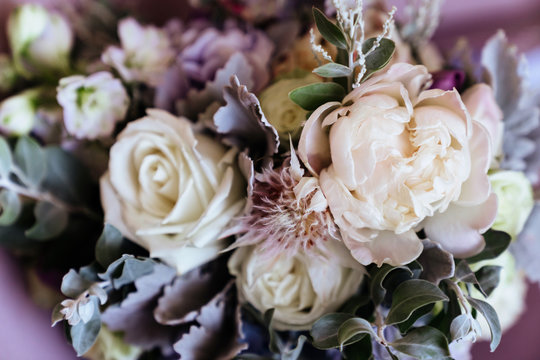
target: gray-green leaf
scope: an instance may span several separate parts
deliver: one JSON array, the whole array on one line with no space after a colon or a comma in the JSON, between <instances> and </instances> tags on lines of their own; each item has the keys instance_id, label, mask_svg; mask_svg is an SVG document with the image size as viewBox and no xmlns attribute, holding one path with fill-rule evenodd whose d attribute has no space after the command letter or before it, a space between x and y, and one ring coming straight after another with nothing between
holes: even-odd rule
<instances>
[{"instance_id":1,"label":"gray-green leaf","mask_svg":"<svg viewBox=\"0 0 540 360\"><path fill-rule=\"evenodd\" d=\"M85 354L92 347L96 340L99 334L101 327L101 321L100 316L99 307L97 303L97 298L91 299L94 303L93 314L87 323L81 321L76 325L71 327L70 332L72 344L79 357Z\"/></svg>"},{"instance_id":2,"label":"gray-green leaf","mask_svg":"<svg viewBox=\"0 0 540 360\"><path fill-rule=\"evenodd\" d=\"M467 258L467 262L471 264L479 261L492 259L497 257L503 252L507 249L511 241L511 237L507 233L490 229L483 236L486 243L485 247L480 254Z\"/></svg>"},{"instance_id":3,"label":"gray-green leaf","mask_svg":"<svg viewBox=\"0 0 540 360\"><path fill-rule=\"evenodd\" d=\"M450 356L447 339L441 331L431 327L426 326L424 327L416 328L408 333L402 338L395 341L390 344L397 351L421 360L425 359L427 360L444 358Z\"/></svg>"},{"instance_id":4,"label":"gray-green leaf","mask_svg":"<svg viewBox=\"0 0 540 360\"><path fill-rule=\"evenodd\" d=\"M281 355L281 359L284 360L297 360L299 357L302 351L304 345L307 339L308 338L304 335L300 335L298 338L296 346L292 349L287 351L284 351Z\"/></svg>"},{"instance_id":5,"label":"gray-green leaf","mask_svg":"<svg viewBox=\"0 0 540 360\"><path fill-rule=\"evenodd\" d=\"M61 287L61 292L66 296L72 298L76 298L82 293L90 288L93 283L90 281L84 278L80 275L73 269L72 269L63 277Z\"/></svg>"},{"instance_id":6,"label":"gray-green leaf","mask_svg":"<svg viewBox=\"0 0 540 360\"><path fill-rule=\"evenodd\" d=\"M11 155L11 150L7 142L4 138L0 137L0 176L4 178L8 177L12 167L13 163L12 154Z\"/></svg>"},{"instance_id":7,"label":"gray-green leaf","mask_svg":"<svg viewBox=\"0 0 540 360\"><path fill-rule=\"evenodd\" d=\"M375 337L375 333L372 328L371 324L365 319L356 317L345 321L339 329L338 334L338 341L341 346L345 346L356 342L360 340L367 334L371 336L371 337Z\"/></svg>"},{"instance_id":8,"label":"gray-green leaf","mask_svg":"<svg viewBox=\"0 0 540 360\"><path fill-rule=\"evenodd\" d=\"M449 299L437 286L427 281L418 279L413 279L401 283L396 289L393 294L393 298L391 307L386 319L386 324L389 325L400 323L408 319L414 311L426 305L440 301L448 301Z\"/></svg>"},{"instance_id":9,"label":"gray-green leaf","mask_svg":"<svg viewBox=\"0 0 540 360\"><path fill-rule=\"evenodd\" d=\"M29 238L39 240L48 240L57 236L65 229L68 223L68 214L66 210L53 204L48 202L41 201L36 204L34 211L36 219L36 223L24 233Z\"/></svg>"},{"instance_id":10,"label":"gray-green leaf","mask_svg":"<svg viewBox=\"0 0 540 360\"><path fill-rule=\"evenodd\" d=\"M96 259L103 267L107 267L122 255L121 251L124 243L123 237L119 230L113 226L109 224L105 224L103 231L100 237L97 242L95 252Z\"/></svg>"},{"instance_id":11,"label":"gray-green leaf","mask_svg":"<svg viewBox=\"0 0 540 360\"><path fill-rule=\"evenodd\" d=\"M121 258L110 264L105 273L98 275L105 280L110 280L114 288L118 289L125 285L133 282L137 279L152 272L156 263L152 259L146 258L137 258L131 255L123 255Z\"/></svg>"},{"instance_id":12,"label":"gray-green leaf","mask_svg":"<svg viewBox=\"0 0 540 360\"><path fill-rule=\"evenodd\" d=\"M24 136L19 138L15 147L14 158L16 164L24 175L24 179L21 179L27 186L35 188L39 187L46 174L46 164L44 152L37 142L31 138L26 136Z\"/></svg>"},{"instance_id":13,"label":"gray-green leaf","mask_svg":"<svg viewBox=\"0 0 540 360\"><path fill-rule=\"evenodd\" d=\"M301 87L294 90L289 93L289 98L304 109L309 111L313 111L323 104L334 101L341 101L344 97L346 93L344 88L340 85L332 82L326 83L316 83Z\"/></svg>"},{"instance_id":14,"label":"gray-green leaf","mask_svg":"<svg viewBox=\"0 0 540 360\"><path fill-rule=\"evenodd\" d=\"M353 71L348 67L340 64L334 63L327 63L313 70L313 72L323 77L333 78L344 77L349 76Z\"/></svg>"},{"instance_id":15,"label":"gray-green leaf","mask_svg":"<svg viewBox=\"0 0 540 360\"><path fill-rule=\"evenodd\" d=\"M394 53L395 49L395 43L391 40L383 37L380 41L379 46L368 55L365 60L366 72L363 79L366 79L370 76L375 72L385 67L390 61ZM362 50L365 55L370 49L371 49L375 42L377 38L371 38L366 40L362 46Z\"/></svg>"},{"instance_id":16,"label":"gray-green leaf","mask_svg":"<svg viewBox=\"0 0 540 360\"><path fill-rule=\"evenodd\" d=\"M1 209L0 220L0 226L8 226L13 224L18 218L21 212L22 208L21 202L18 195L14 192L5 188L0 191L0 205Z\"/></svg>"},{"instance_id":17,"label":"gray-green leaf","mask_svg":"<svg viewBox=\"0 0 540 360\"><path fill-rule=\"evenodd\" d=\"M500 280L500 273L503 267L492 265L488 265L481 268L477 271L475 273L478 283L475 287L481 291L481 292L487 296L489 296L498 285Z\"/></svg>"},{"instance_id":18,"label":"gray-green leaf","mask_svg":"<svg viewBox=\"0 0 540 360\"><path fill-rule=\"evenodd\" d=\"M322 36L328 41L337 47L343 49L348 49L348 44L345 35L341 29L327 18L324 13L320 10L314 7L313 10L313 15L318 29Z\"/></svg>"},{"instance_id":19,"label":"gray-green leaf","mask_svg":"<svg viewBox=\"0 0 540 360\"><path fill-rule=\"evenodd\" d=\"M501 326L496 312L492 306L486 302L478 299L475 299L471 297L467 297L469 304L484 316L489 326L491 333L491 339L490 348L492 352L497 348L500 342L502 334Z\"/></svg>"},{"instance_id":20,"label":"gray-green leaf","mask_svg":"<svg viewBox=\"0 0 540 360\"><path fill-rule=\"evenodd\" d=\"M339 347L338 332L342 324L348 320L354 317L352 314L342 313L331 313L323 316L315 322L310 332L310 334L313 340L313 346L319 349L330 349Z\"/></svg>"},{"instance_id":21,"label":"gray-green leaf","mask_svg":"<svg viewBox=\"0 0 540 360\"><path fill-rule=\"evenodd\" d=\"M397 267L393 267L385 263L381 268L377 269L375 273L372 277L370 288L371 297L375 305L382 303L386 294L386 290L383 286L383 282L390 273L395 270L401 269L409 272L412 277L414 273L407 267L403 266Z\"/></svg>"},{"instance_id":22,"label":"gray-green leaf","mask_svg":"<svg viewBox=\"0 0 540 360\"><path fill-rule=\"evenodd\" d=\"M473 339L476 339L476 335L480 333L481 329L479 323L469 314L462 314L453 319L450 328L450 332L452 341L458 341L465 338L469 337L470 334L472 334Z\"/></svg>"}]
</instances>

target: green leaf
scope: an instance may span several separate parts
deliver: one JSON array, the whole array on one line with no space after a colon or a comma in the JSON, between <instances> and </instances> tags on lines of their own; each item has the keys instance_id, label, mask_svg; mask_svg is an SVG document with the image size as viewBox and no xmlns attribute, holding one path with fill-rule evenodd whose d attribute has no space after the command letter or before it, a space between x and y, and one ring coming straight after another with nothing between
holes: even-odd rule
<instances>
[{"instance_id":1,"label":"green leaf","mask_svg":"<svg viewBox=\"0 0 540 360\"><path fill-rule=\"evenodd\" d=\"M109 280L115 289L119 289L123 286L132 283L137 279L153 272L155 263L151 258L137 258L131 255L123 255L121 258L110 264L105 273L98 275L104 280Z\"/></svg>"},{"instance_id":2,"label":"green leaf","mask_svg":"<svg viewBox=\"0 0 540 360\"><path fill-rule=\"evenodd\" d=\"M297 360L299 357L302 351L304 345L307 339L308 338L304 335L300 335L297 340L297 344L293 349L286 351L284 351L281 355L281 359L284 360Z\"/></svg>"},{"instance_id":3,"label":"green leaf","mask_svg":"<svg viewBox=\"0 0 540 360\"><path fill-rule=\"evenodd\" d=\"M264 319L264 323L269 333L269 347L270 351L277 354L281 354L282 345L281 340L278 335L273 328L273 316L275 309L273 308L266 310L263 317Z\"/></svg>"},{"instance_id":4,"label":"green leaf","mask_svg":"<svg viewBox=\"0 0 540 360\"><path fill-rule=\"evenodd\" d=\"M357 294L358 295L354 295L346 301L344 305L340 308L339 312L343 313L347 313L354 314L361 308L369 304L371 300L369 296Z\"/></svg>"},{"instance_id":5,"label":"green leaf","mask_svg":"<svg viewBox=\"0 0 540 360\"><path fill-rule=\"evenodd\" d=\"M408 268L403 266L397 267L393 267L387 264L385 264L377 270L372 276L370 287L371 298L375 305L381 304L384 299L386 294L386 290L383 286L384 281L389 274L395 270L401 269L409 272L412 277L414 273Z\"/></svg>"},{"instance_id":6,"label":"green leaf","mask_svg":"<svg viewBox=\"0 0 540 360\"><path fill-rule=\"evenodd\" d=\"M94 312L92 316L89 321L85 323L82 321L76 325L71 327L70 333L72 345L77 353L77 356L81 356L88 352L95 342L99 334L101 327L101 321L100 316L99 307L97 303L97 298L93 297L92 301L94 301Z\"/></svg>"},{"instance_id":7,"label":"green leaf","mask_svg":"<svg viewBox=\"0 0 540 360\"><path fill-rule=\"evenodd\" d=\"M341 346L345 346L356 342L362 339L366 334L372 337L376 337L375 333L372 328L371 324L365 319L356 317L346 320L341 326L338 331L338 341Z\"/></svg>"},{"instance_id":8,"label":"green leaf","mask_svg":"<svg viewBox=\"0 0 540 360\"><path fill-rule=\"evenodd\" d=\"M356 342L345 347L342 352L344 359L349 360L373 360L374 358L372 353L373 351L371 338L368 336L364 336L360 341Z\"/></svg>"},{"instance_id":9,"label":"green leaf","mask_svg":"<svg viewBox=\"0 0 540 360\"><path fill-rule=\"evenodd\" d=\"M465 260L459 260L459 261L456 266L455 271L455 277L457 282L462 282L474 284L478 283L478 281L475 274L470 267L467 261Z\"/></svg>"},{"instance_id":10,"label":"green leaf","mask_svg":"<svg viewBox=\"0 0 540 360\"><path fill-rule=\"evenodd\" d=\"M59 198L70 204L79 205L84 203L95 195L92 188L91 178L86 168L71 154L58 147L48 147L44 149L48 172L43 184L43 188L49 191Z\"/></svg>"},{"instance_id":11,"label":"green leaf","mask_svg":"<svg viewBox=\"0 0 540 360\"><path fill-rule=\"evenodd\" d=\"M354 317L352 314L342 313L331 313L323 316L314 323L312 329L310 330L310 334L313 340L313 346L319 349L327 349L338 348L340 345L338 339L338 332L342 324L348 320Z\"/></svg>"},{"instance_id":12,"label":"green leaf","mask_svg":"<svg viewBox=\"0 0 540 360\"><path fill-rule=\"evenodd\" d=\"M323 77L331 78L346 77L352 74L352 70L348 67L340 64L334 63L327 63L313 70L314 73Z\"/></svg>"},{"instance_id":13,"label":"green leaf","mask_svg":"<svg viewBox=\"0 0 540 360\"><path fill-rule=\"evenodd\" d=\"M462 314L453 319L450 328L450 333L452 341L458 341L467 337L469 334L473 332L480 335L481 329L479 323L469 314Z\"/></svg>"},{"instance_id":14,"label":"green leaf","mask_svg":"<svg viewBox=\"0 0 540 360\"><path fill-rule=\"evenodd\" d=\"M10 190L6 189L0 189L0 205L1 209L0 220L0 226L8 226L14 224L17 220L22 210L22 205L19 196L14 192Z\"/></svg>"},{"instance_id":15,"label":"green leaf","mask_svg":"<svg viewBox=\"0 0 540 360\"><path fill-rule=\"evenodd\" d=\"M443 333L436 329L431 327L426 326L418 328L412 330L402 338L395 341L389 344L397 351L421 360L425 359L427 360L444 358L450 356L447 339Z\"/></svg>"},{"instance_id":16,"label":"green leaf","mask_svg":"<svg viewBox=\"0 0 540 360\"><path fill-rule=\"evenodd\" d=\"M301 87L294 90L289 93L289 98L304 109L309 111L313 111L323 104L334 101L340 102L346 94L345 90L341 85L331 82L326 83L316 83Z\"/></svg>"},{"instance_id":17,"label":"green leaf","mask_svg":"<svg viewBox=\"0 0 540 360\"><path fill-rule=\"evenodd\" d=\"M502 331L498 316L496 312L492 306L486 302L478 299L475 299L471 297L466 297L470 305L484 316L489 326L491 334L491 339L490 348L492 352L497 348L500 342L502 335Z\"/></svg>"},{"instance_id":18,"label":"green leaf","mask_svg":"<svg viewBox=\"0 0 540 360\"><path fill-rule=\"evenodd\" d=\"M426 305L415 310L407 320L397 325L401 333L405 333L406 332L414 325L417 320L424 316L428 314L432 311L434 307L434 303L433 303Z\"/></svg>"},{"instance_id":19,"label":"green leaf","mask_svg":"<svg viewBox=\"0 0 540 360\"><path fill-rule=\"evenodd\" d=\"M39 187L46 174L46 168L45 153L36 141L29 137L24 136L19 138L15 147L14 158L16 164L22 172L24 176L24 179L19 179L28 186L35 188Z\"/></svg>"},{"instance_id":20,"label":"green leaf","mask_svg":"<svg viewBox=\"0 0 540 360\"><path fill-rule=\"evenodd\" d=\"M327 18L324 13L320 10L314 7L313 10L313 15L318 29L322 36L328 41L337 47L343 49L348 49L348 44L345 35L341 29Z\"/></svg>"},{"instance_id":21,"label":"green leaf","mask_svg":"<svg viewBox=\"0 0 540 360\"><path fill-rule=\"evenodd\" d=\"M455 270L455 262L452 254L444 250L439 244L427 239L421 241L424 248L421 254L416 260L422 265L423 270L420 277L437 285L443 280L454 276Z\"/></svg>"},{"instance_id":22,"label":"green leaf","mask_svg":"<svg viewBox=\"0 0 540 360\"><path fill-rule=\"evenodd\" d=\"M0 176L4 178L8 177L11 171L13 164L13 160L11 150L7 142L4 138L0 137Z\"/></svg>"},{"instance_id":23,"label":"green leaf","mask_svg":"<svg viewBox=\"0 0 540 360\"><path fill-rule=\"evenodd\" d=\"M100 237L97 242L95 252L95 257L99 264L106 268L112 263L123 255L122 251L125 241L122 235L118 229L113 226L109 224L105 224L103 231Z\"/></svg>"},{"instance_id":24,"label":"green leaf","mask_svg":"<svg viewBox=\"0 0 540 360\"><path fill-rule=\"evenodd\" d=\"M63 277L61 287L61 292L66 296L70 298L76 298L85 291L88 290L93 283L84 278L73 269L69 269L71 270Z\"/></svg>"},{"instance_id":25,"label":"green leaf","mask_svg":"<svg viewBox=\"0 0 540 360\"><path fill-rule=\"evenodd\" d=\"M500 280L500 273L503 267L500 266L488 265L481 268L475 272L476 277L478 281L478 284L474 284L476 288L488 297L498 285Z\"/></svg>"},{"instance_id":26,"label":"green leaf","mask_svg":"<svg viewBox=\"0 0 540 360\"><path fill-rule=\"evenodd\" d=\"M57 236L60 235L67 225L69 216L66 210L51 203L43 201L39 201L35 207L34 212L36 219L36 223L24 233L29 238L39 240L48 240Z\"/></svg>"},{"instance_id":27,"label":"green leaf","mask_svg":"<svg viewBox=\"0 0 540 360\"><path fill-rule=\"evenodd\" d=\"M395 49L395 43L391 40L383 37L380 41L379 46L370 54L366 57L365 64L367 70L363 78L366 79L370 76L375 72L385 67L390 61L394 53ZM365 55L371 48L375 42L377 38L370 38L365 41L362 46L362 50Z\"/></svg>"},{"instance_id":28,"label":"green leaf","mask_svg":"<svg viewBox=\"0 0 540 360\"><path fill-rule=\"evenodd\" d=\"M511 241L510 235L504 232L490 229L483 236L486 243L485 247L482 252L474 256L467 259L467 262L471 264L484 260L494 259L507 249Z\"/></svg>"},{"instance_id":29,"label":"green leaf","mask_svg":"<svg viewBox=\"0 0 540 360\"><path fill-rule=\"evenodd\" d=\"M413 279L404 282L397 287L393 294L392 304L386 319L386 324L389 325L400 323L408 319L414 311L426 305L440 301L449 301L448 297L435 285L427 281L418 279Z\"/></svg>"}]
</instances>

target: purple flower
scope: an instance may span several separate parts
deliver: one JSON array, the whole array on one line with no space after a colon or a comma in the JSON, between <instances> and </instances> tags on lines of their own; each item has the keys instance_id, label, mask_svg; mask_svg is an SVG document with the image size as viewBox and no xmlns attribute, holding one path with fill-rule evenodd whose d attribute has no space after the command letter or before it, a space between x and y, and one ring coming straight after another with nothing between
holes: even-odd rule
<instances>
[{"instance_id":1,"label":"purple flower","mask_svg":"<svg viewBox=\"0 0 540 360\"><path fill-rule=\"evenodd\" d=\"M463 87L465 80L466 75L464 71L460 70L442 70L432 74L433 83L431 87L432 89L451 90L455 88L459 91Z\"/></svg>"}]
</instances>

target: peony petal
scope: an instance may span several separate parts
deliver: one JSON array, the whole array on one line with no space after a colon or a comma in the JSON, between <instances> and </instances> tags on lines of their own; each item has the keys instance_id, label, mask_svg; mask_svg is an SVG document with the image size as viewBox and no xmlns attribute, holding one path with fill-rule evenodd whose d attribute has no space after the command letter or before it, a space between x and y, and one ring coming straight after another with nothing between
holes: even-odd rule
<instances>
[{"instance_id":1,"label":"peony petal","mask_svg":"<svg viewBox=\"0 0 540 360\"><path fill-rule=\"evenodd\" d=\"M441 244L444 249L452 253L455 257L464 258L477 254L484 248L485 244L484 240L481 234L487 230L493 223L497 214L497 198L495 194L491 194L485 202L476 206L468 207L451 204L444 213L439 213L424 220L423 224L425 232L428 238Z\"/></svg>"},{"instance_id":2,"label":"peony petal","mask_svg":"<svg viewBox=\"0 0 540 360\"><path fill-rule=\"evenodd\" d=\"M380 267L384 263L397 266L409 263L417 258L421 253L423 249L422 243L413 230L401 234L397 234L391 231L365 231L369 240L365 242L361 242L353 240L344 235L344 242L351 252L351 255L359 262L364 265L368 265L374 263Z\"/></svg>"},{"instance_id":3,"label":"peony petal","mask_svg":"<svg viewBox=\"0 0 540 360\"><path fill-rule=\"evenodd\" d=\"M322 127L322 123L326 116L341 104L338 102L329 102L316 109L309 118L304 126L298 145L298 155L308 169L313 175L317 175L331 163L330 148L327 134Z\"/></svg>"}]
</instances>

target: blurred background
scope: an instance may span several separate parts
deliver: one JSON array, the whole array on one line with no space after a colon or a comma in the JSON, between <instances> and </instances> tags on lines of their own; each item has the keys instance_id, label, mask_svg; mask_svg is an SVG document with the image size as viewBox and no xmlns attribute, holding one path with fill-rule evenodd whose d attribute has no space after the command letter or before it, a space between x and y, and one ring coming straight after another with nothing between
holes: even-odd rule
<instances>
[{"instance_id":1,"label":"blurred background","mask_svg":"<svg viewBox=\"0 0 540 360\"><path fill-rule=\"evenodd\" d=\"M528 59L532 86L540 91L540 0L447 0L444 6L440 25L434 37L435 42L444 50L450 50L459 37L466 36L473 46L479 49L487 39L499 29L504 29L509 38ZM50 329L50 311L37 308L27 294L25 283L26 279L14 259L0 249L0 360L69 360L77 359L72 349L66 342L60 328ZM527 310L515 326L505 333L496 354L489 353L489 343L483 342L475 344L473 351L473 360L505 360L509 359L530 360L540 359L540 342L537 338L540 331L540 291L537 284L531 284L529 288L527 298ZM128 3L136 11L143 10L147 21L162 23L171 17L187 17L185 0L118 0ZM12 8L18 4L32 1L14 0L0 0L0 24L4 24ZM0 30L0 51L6 49L5 26L1 25ZM35 0L45 4L62 2L70 0ZM399 7L408 0L387 1L395 4ZM33 339L30 344L26 339Z\"/></svg>"}]
</instances>

